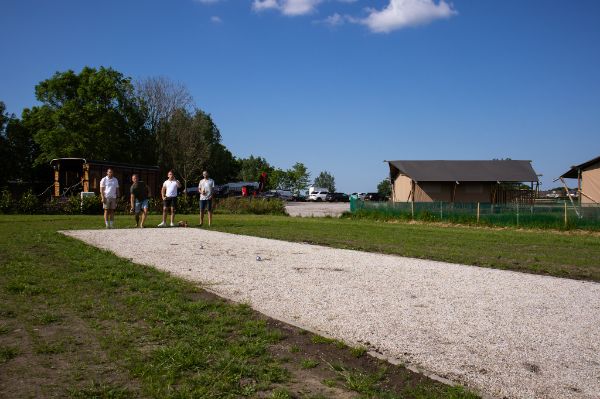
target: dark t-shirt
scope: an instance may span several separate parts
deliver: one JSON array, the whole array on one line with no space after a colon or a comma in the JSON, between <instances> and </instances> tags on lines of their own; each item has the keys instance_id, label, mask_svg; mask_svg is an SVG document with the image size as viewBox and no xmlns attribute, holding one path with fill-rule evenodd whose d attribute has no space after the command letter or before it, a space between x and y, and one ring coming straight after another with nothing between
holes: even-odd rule
<instances>
[{"instance_id":1,"label":"dark t-shirt","mask_svg":"<svg viewBox=\"0 0 600 399\"><path fill-rule=\"evenodd\" d=\"M130 192L132 194L133 194L135 199L139 201L142 201L147 199L147 188L146 184L142 181L139 181L131 185Z\"/></svg>"}]
</instances>

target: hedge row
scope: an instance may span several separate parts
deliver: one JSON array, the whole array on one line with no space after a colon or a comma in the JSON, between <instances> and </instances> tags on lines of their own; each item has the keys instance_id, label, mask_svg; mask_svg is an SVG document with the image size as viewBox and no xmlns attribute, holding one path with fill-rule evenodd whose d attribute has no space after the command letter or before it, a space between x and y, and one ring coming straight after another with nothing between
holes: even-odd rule
<instances>
[{"instance_id":1,"label":"hedge row","mask_svg":"<svg viewBox=\"0 0 600 399\"><path fill-rule=\"evenodd\" d=\"M14 199L8 190L3 190L0 194L0 213L7 214L65 214L69 215L80 214L102 214L102 204L99 196L81 198L77 195L65 198L54 198L48 201L42 201L30 191L25 193L20 199ZM217 199L214 204L214 213L286 215L285 203L279 199L247 198L234 197L230 198ZM185 196L178 197L177 214L190 214L199 213L199 204L197 198ZM149 202L149 213L162 214L162 201L151 198ZM120 198L117 202L117 213L129 213L130 206L127 200Z\"/></svg>"}]
</instances>

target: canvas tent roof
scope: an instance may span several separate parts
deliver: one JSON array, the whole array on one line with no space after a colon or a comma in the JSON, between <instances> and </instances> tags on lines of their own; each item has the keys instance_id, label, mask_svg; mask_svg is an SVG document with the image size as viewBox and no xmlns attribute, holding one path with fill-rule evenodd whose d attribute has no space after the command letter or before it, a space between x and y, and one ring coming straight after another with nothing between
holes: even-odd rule
<instances>
[{"instance_id":1,"label":"canvas tent roof","mask_svg":"<svg viewBox=\"0 0 600 399\"><path fill-rule=\"evenodd\" d=\"M402 173L408 176L415 181L453 181L465 182L469 181L490 182L538 182L538 178L531 165L531 161L525 160L419 160L415 161L405 160L398 160L396 161L388 161L390 165L396 168Z\"/></svg>"},{"instance_id":2,"label":"canvas tent roof","mask_svg":"<svg viewBox=\"0 0 600 399\"><path fill-rule=\"evenodd\" d=\"M600 162L600 156L595 158L578 165L572 166L570 170L566 172L562 175L559 177L566 178L578 178L578 170L582 170L587 168L587 167L597 163Z\"/></svg>"}]
</instances>

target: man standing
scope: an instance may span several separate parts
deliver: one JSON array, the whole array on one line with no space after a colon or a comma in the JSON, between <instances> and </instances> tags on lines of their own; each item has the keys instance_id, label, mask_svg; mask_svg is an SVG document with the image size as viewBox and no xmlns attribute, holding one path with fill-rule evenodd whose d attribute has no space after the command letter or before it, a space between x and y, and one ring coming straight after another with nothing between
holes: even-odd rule
<instances>
[{"instance_id":1,"label":"man standing","mask_svg":"<svg viewBox=\"0 0 600 399\"><path fill-rule=\"evenodd\" d=\"M150 189L144 182L139 180L138 174L132 174L132 184L130 190L130 203L131 207L130 212L135 212L136 227L143 228L147 216L148 210L148 198L150 195Z\"/></svg>"},{"instance_id":2,"label":"man standing","mask_svg":"<svg viewBox=\"0 0 600 399\"><path fill-rule=\"evenodd\" d=\"M119 184L117 178L113 177L113 172L112 168L107 168L107 174L100 182L100 193L104 211L104 219L106 228L114 228L114 214L117 203L117 198L119 194Z\"/></svg>"},{"instance_id":3,"label":"man standing","mask_svg":"<svg viewBox=\"0 0 600 399\"><path fill-rule=\"evenodd\" d=\"M210 179L207 171L203 171L203 179L199 182L198 191L200 195L200 226L204 225L203 224L205 210L208 212L208 225L210 228L212 221L212 203L214 187L214 181Z\"/></svg>"},{"instance_id":4,"label":"man standing","mask_svg":"<svg viewBox=\"0 0 600 399\"><path fill-rule=\"evenodd\" d=\"M168 171L168 178L163 184L161 191L163 202L163 214L162 223L159 224L158 227L167 227L166 220L167 209L171 208L170 209L170 226L173 227L175 226L174 222L175 210L177 203L177 192L178 188L181 188L181 184L174 176L173 171Z\"/></svg>"}]
</instances>

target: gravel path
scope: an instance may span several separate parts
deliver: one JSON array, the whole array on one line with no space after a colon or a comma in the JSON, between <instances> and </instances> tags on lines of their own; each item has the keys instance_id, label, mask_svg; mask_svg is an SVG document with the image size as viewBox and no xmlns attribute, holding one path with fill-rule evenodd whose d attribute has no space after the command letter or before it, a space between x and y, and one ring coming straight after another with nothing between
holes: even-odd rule
<instances>
[{"instance_id":1,"label":"gravel path","mask_svg":"<svg viewBox=\"0 0 600 399\"><path fill-rule=\"evenodd\" d=\"M221 296L237 301L249 302L255 309L269 316L355 344L361 343L386 356L466 385L492 397L525 398L600 398L600 284L423 260L337 249L194 229L174 228L170 229L70 231L66 234L139 263L150 265L204 285Z\"/></svg>"}]
</instances>

